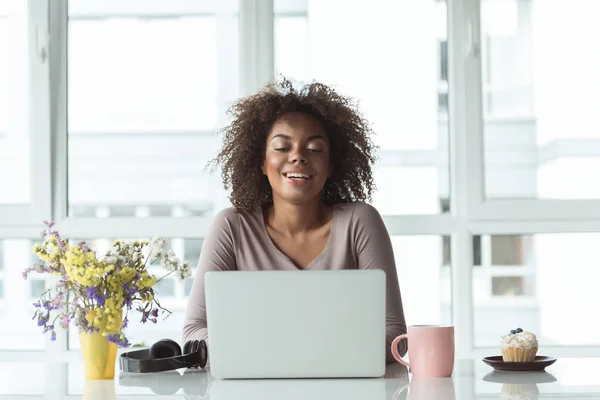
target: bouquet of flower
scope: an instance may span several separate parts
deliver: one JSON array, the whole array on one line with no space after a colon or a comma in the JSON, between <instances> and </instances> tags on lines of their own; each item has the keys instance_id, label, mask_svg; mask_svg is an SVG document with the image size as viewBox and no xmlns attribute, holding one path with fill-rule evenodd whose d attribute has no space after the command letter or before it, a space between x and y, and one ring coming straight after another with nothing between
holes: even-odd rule
<instances>
[{"instance_id":1,"label":"bouquet of flower","mask_svg":"<svg viewBox=\"0 0 600 400\"><path fill-rule=\"evenodd\" d=\"M159 313L170 315L170 311L162 307L156 298L153 286L162 279L171 274L176 274L181 281L191 275L188 264L180 261L171 250L166 251L166 239L157 237L151 241L135 241L127 243L118 240L114 242L113 247L100 259L92 249L84 242L73 245L61 238L58 232L52 230L54 223L45 221L46 228L41 235L43 243L34 245L33 252L43 261L23 271L25 280L31 272L51 274L58 276L58 282L42 294L34 306L36 310L33 317L45 333L49 332L53 341L56 337L55 326L57 319L60 327L66 330L72 320L81 332L100 333L123 348L130 345L123 331L127 326L129 312L133 309L141 313L141 322L151 321L156 324ZM148 267L158 261L167 271L165 275L158 279L149 272Z\"/></svg>"}]
</instances>

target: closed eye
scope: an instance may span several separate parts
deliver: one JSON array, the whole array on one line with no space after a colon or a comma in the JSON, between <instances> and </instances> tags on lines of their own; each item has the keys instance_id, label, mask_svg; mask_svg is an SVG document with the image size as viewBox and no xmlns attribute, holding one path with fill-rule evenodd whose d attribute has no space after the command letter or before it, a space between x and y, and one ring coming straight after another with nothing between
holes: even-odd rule
<instances>
[{"instance_id":1,"label":"closed eye","mask_svg":"<svg viewBox=\"0 0 600 400\"><path fill-rule=\"evenodd\" d=\"M275 148L276 151L284 151L289 150L289 148Z\"/></svg>"},{"instance_id":2,"label":"closed eye","mask_svg":"<svg viewBox=\"0 0 600 400\"><path fill-rule=\"evenodd\" d=\"M310 152L318 153L322 153L323 151L324 150L316 149L309 149Z\"/></svg>"}]
</instances>

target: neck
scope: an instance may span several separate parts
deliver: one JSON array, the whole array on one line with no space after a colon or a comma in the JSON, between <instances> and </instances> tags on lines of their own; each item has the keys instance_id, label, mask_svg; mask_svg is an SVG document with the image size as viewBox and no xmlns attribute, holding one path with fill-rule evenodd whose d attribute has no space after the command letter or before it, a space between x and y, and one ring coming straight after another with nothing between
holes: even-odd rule
<instances>
[{"instance_id":1,"label":"neck","mask_svg":"<svg viewBox=\"0 0 600 400\"><path fill-rule=\"evenodd\" d=\"M286 236L293 236L305 233L318 228L322 226L329 218L327 208L320 199L309 203L297 204L292 204L274 199L273 206L267 210L266 217L268 225L273 229Z\"/></svg>"}]
</instances>

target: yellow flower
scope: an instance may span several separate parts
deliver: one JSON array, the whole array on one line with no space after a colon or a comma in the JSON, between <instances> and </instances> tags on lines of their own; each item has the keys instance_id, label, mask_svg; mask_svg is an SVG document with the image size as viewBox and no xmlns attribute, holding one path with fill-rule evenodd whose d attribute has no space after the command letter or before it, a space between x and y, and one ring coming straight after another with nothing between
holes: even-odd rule
<instances>
[{"instance_id":1,"label":"yellow flower","mask_svg":"<svg viewBox=\"0 0 600 400\"><path fill-rule=\"evenodd\" d=\"M139 286L141 289L146 288L153 286L156 282L156 279L145 271L141 274Z\"/></svg>"},{"instance_id":2,"label":"yellow flower","mask_svg":"<svg viewBox=\"0 0 600 400\"><path fill-rule=\"evenodd\" d=\"M126 267L121 270L120 275L120 276L124 283L128 283L132 280L136 273L136 272L133 268L129 267Z\"/></svg>"},{"instance_id":3,"label":"yellow flower","mask_svg":"<svg viewBox=\"0 0 600 400\"><path fill-rule=\"evenodd\" d=\"M145 293L141 296L142 301L146 303L150 303L154 300L154 296L152 292L149 291Z\"/></svg>"}]
</instances>

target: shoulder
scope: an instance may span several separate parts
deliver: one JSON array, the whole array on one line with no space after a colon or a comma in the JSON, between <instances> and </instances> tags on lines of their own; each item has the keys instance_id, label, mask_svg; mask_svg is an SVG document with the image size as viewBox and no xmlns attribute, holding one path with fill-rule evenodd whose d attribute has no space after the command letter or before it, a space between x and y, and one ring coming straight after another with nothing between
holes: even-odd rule
<instances>
[{"instance_id":1,"label":"shoulder","mask_svg":"<svg viewBox=\"0 0 600 400\"><path fill-rule=\"evenodd\" d=\"M376 221L381 220L381 215L375 207L365 202L352 202L350 203L339 203L334 206L338 215L343 219L345 219L353 223L362 223Z\"/></svg>"},{"instance_id":2,"label":"shoulder","mask_svg":"<svg viewBox=\"0 0 600 400\"><path fill-rule=\"evenodd\" d=\"M233 224L237 223L238 216L237 211L234 207L228 207L218 211L212 218L212 226L220 226Z\"/></svg>"},{"instance_id":3,"label":"shoulder","mask_svg":"<svg viewBox=\"0 0 600 400\"><path fill-rule=\"evenodd\" d=\"M258 210L250 211L243 210L232 207L227 207L217 212L213 217L210 230L214 232L215 230L220 231L227 229L232 232L237 231L240 225L244 225L249 222L256 220L258 214Z\"/></svg>"},{"instance_id":4,"label":"shoulder","mask_svg":"<svg viewBox=\"0 0 600 400\"><path fill-rule=\"evenodd\" d=\"M387 232L387 230L382 217L378 210L373 206L367 203L361 202L352 202L350 203L340 203L335 206L336 210L337 226L348 230L348 233L356 238L366 235L369 236L375 233L382 233Z\"/></svg>"},{"instance_id":5,"label":"shoulder","mask_svg":"<svg viewBox=\"0 0 600 400\"><path fill-rule=\"evenodd\" d=\"M346 232L347 237L354 247L359 255L364 254L365 250L373 248L380 249L391 241L387 230L379 211L372 205L362 202L351 202L353 203L340 204L335 206L337 212L338 222L338 226L341 230Z\"/></svg>"}]
</instances>

